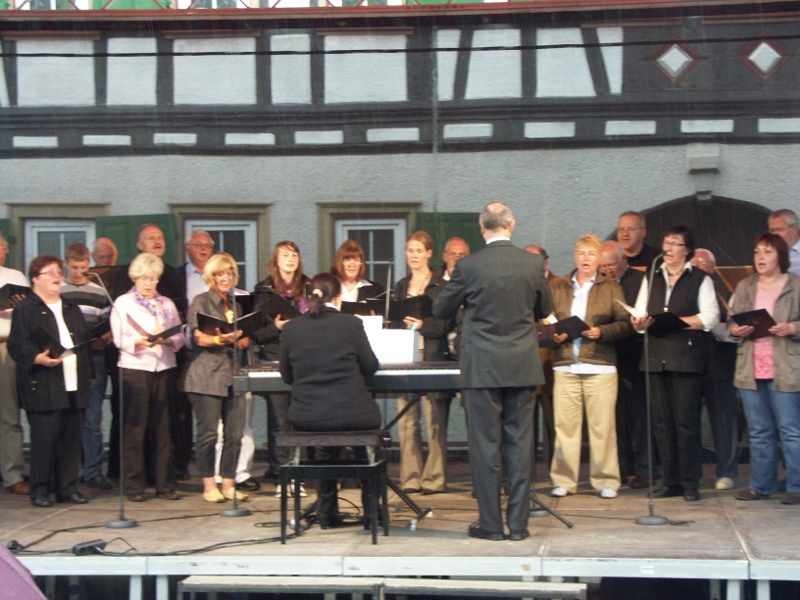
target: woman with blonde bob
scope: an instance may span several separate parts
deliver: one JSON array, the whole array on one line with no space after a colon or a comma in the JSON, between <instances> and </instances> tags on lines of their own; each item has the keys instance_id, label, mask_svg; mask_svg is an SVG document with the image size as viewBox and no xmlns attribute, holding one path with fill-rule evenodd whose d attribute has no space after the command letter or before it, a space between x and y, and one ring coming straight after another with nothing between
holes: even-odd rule
<instances>
[{"instance_id":1,"label":"woman with blonde bob","mask_svg":"<svg viewBox=\"0 0 800 600\"><path fill-rule=\"evenodd\" d=\"M143 502L146 481L145 456L148 452L154 453L156 497L172 501L180 498L175 492L176 483L171 451L169 409L170 392L173 388L176 375L176 352L185 344L182 331L168 338L151 341L145 333L156 334L174 327L182 323L173 301L155 291L165 267L162 259L152 254L141 253L131 263L127 272L135 286L116 300L110 317L114 343L120 349L118 366L122 367L123 406L123 456L124 488L129 501ZM146 431L152 432L155 446L149 449L146 444Z\"/></svg>"},{"instance_id":2,"label":"woman with blonde bob","mask_svg":"<svg viewBox=\"0 0 800 600\"><path fill-rule=\"evenodd\" d=\"M233 299L232 292L238 280L238 270L235 259L229 254L223 252L212 256L205 265L203 277L210 290L195 297L188 311L187 322L193 341L193 353L185 382L185 390L191 400L197 420L196 463L204 484L204 500L211 502L223 502L236 496L238 500L246 500L248 496L236 490L234 480L245 421L245 395L233 393L234 359L235 348L244 349L249 345L249 338L243 337L241 329L224 335L218 329L215 335L201 332L198 328L198 312L232 323L235 315L242 316L241 308ZM219 468L222 490L218 489L215 479L215 446L217 439L217 425L221 418L223 422L224 439Z\"/></svg>"},{"instance_id":3,"label":"woman with blonde bob","mask_svg":"<svg viewBox=\"0 0 800 600\"><path fill-rule=\"evenodd\" d=\"M557 346L553 361L554 379L554 413L556 436L551 471L553 485L552 496L561 497L577 492L580 463L581 437L584 409L586 413L590 443L590 482L603 499L615 498L621 483L618 459L615 410L617 395L616 355L613 341L632 332L630 317L620 303L625 299L622 287L599 272L602 243L596 236L588 234L578 239L574 253L576 268L568 278L554 284L552 291L556 317L560 321L576 315L590 327L570 342L566 333L554 335Z\"/></svg>"}]
</instances>

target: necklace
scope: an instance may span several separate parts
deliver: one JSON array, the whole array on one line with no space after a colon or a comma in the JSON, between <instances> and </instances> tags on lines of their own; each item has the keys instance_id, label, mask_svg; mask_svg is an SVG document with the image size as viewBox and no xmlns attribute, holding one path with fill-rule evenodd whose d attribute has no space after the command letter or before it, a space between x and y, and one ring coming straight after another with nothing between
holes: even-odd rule
<instances>
[{"instance_id":1,"label":"necklace","mask_svg":"<svg viewBox=\"0 0 800 600\"><path fill-rule=\"evenodd\" d=\"M427 287L428 283L431 279L432 271L428 270L426 277L422 280L417 280L415 283L413 274L410 282L408 292L408 296L417 296L422 295Z\"/></svg>"}]
</instances>

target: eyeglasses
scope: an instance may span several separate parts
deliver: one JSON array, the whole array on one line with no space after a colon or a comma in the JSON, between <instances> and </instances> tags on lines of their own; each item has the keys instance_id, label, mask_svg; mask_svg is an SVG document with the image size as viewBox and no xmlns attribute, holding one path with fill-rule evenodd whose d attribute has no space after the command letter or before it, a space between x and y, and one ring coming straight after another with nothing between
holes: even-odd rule
<instances>
[{"instance_id":1,"label":"eyeglasses","mask_svg":"<svg viewBox=\"0 0 800 600\"><path fill-rule=\"evenodd\" d=\"M581 257L596 258L599 254L595 251L578 251L575 253L577 257Z\"/></svg>"},{"instance_id":2,"label":"eyeglasses","mask_svg":"<svg viewBox=\"0 0 800 600\"><path fill-rule=\"evenodd\" d=\"M146 283L151 283L156 284L160 281L158 277L146 276L142 276L137 279L141 280Z\"/></svg>"},{"instance_id":3,"label":"eyeglasses","mask_svg":"<svg viewBox=\"0 0 800 600\"><path fill-rule=\"evenodd\" d=\"M692 262L696 264L706 264L704 263L714 264L713 262L707 259L703 258L694 258Z\"/></svg>"},{"instance_id":4,"label":"eyeglasses","mask_svg":"<svg viewBox=\"0 0 800 600\"><path fill-rule=\"evenodd\" d=\"M785 232L792 227L798 227L798 224L794 224L784 227L774 227L769 229L769 233L779 235Z\"/></svg>"},{"instance_id":5,"label":"eyeglasses","mask_svg":"<svg viewBox=\"0 0 800 600\"><path fill-rule=\"evenodd\" d=\"M671 248L680 247L684 247L687 245L684 243L680 243L669 241L665 241L662 243L662 247L673 247Z\"/></svg>"},{"instance_id":6,"label":"eyeglasses","mask_svg":"<svg viewBox=\"0 0 800 600\"><path fill-rule=\"evenodd\" d=\"M51 278L59 278L63 277L63 271L59 269L60 270L53 270L43 271L39 272L38 276L47 276Z\"/></svg>"},{"instance_id":7,"label":"eyeglasses","mask_svg":"<svg viewBox=\"0 0 800 600\"><path fill-rule=\"evenodd\" d=\"M224 271L222 272L214 273L214 278L217 279L232 279L234 274L230 271Z\"/></svg>"},{"instance_id":8,"label":"eyeglasses","mask_svg":"<svg viewBox=\"0 0 800 600\"><path fill-rule=\"evenodd\" d=\"M626 233L633 233L641 229L641 227L620 227L618 228L617 229L617 233L621 233L619 234Z\"/></svg>"},{"instance_id":9,"label":"eyeglasses","mask_svg":"<svg viewBox=\"0 0 800 600\"><path fill-rule=\"evenodd\" d=\"M213 248L215 244L213 243L215 242L198 242L194 243L190 243L186 245L194 247L199 248Z\"/></svg>"}]
</instances>

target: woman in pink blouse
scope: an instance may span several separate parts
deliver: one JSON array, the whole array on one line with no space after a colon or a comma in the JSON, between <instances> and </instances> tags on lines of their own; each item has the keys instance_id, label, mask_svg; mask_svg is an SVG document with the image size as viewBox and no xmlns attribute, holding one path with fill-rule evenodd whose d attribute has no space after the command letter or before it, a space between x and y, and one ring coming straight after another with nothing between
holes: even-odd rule
<instances>
[{"instance_id":1,"label":"woman in pink blouse","mask_svg":"<svg viewBox=\"0 0 800 600\"><path fill-rule=\"evenodd\" d=\"M142 253L131 262L128 273L135 286L115 301L110 320L115 344L121 351L118 365L122 367L123 417L123 445L124 491L131 502L145 501L145 434L149 428L154 437L154 447L147 449L155 454L156 497L171 500L181 499L175 492L175 481L171 450L168 404L176 375L175 352L185 344L183 332L179 331L170 337L150 341L149 334L157 334L182 324L173 301L155 291L164 268L162 259L152 254Z\"/></svg>"},{"instance_id":2,"label":"woman in pink blouse","mask_svg":"<svg viewBox=\"0 0 800 600\"><path fill-rule=\"evenodd\" d=\"M782 445L787 477L787 492L782 502L786 504L800 504L800 277L788 272L790 261L787 243L778 235L765 233L756 240L753 260L757 273L738 283L731 308L734 314L765 308L777 324L769 329L769 336L750 339L755 330L752 326L729 325L730 336L744 340L738 354L734 383L739 389L748 423L750 440L751 476L748 488L740 489L734 496L743 501L766 499L778 489L778 442Z\"/></svg>"}]
</instances>

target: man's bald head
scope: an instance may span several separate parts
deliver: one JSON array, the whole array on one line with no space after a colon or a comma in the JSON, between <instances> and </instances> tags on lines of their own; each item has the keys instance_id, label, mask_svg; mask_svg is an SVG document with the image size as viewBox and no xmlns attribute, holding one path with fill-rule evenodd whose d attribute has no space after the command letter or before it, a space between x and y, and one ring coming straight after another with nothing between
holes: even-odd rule
<instances>
[{"instance_id":1,"label":"man's bald head","mask_svg":"<svg viewBox=\"0 0 800 600\"><path fill-rule=\"evenodd\" d=\"M608 278L617 281L622 277L628 265L628 261L623 247L618 241L607 241L602 244L601 250L600 271Z\"/></svg>"},{"instance_id":2,"label":"man's bald head","mask_svg":"<svg viewBox=\"0 0 800 600\"><path fill-rule=\"evenodd\" d=\"M714 254L710 250L702 248L696 248L692 260L692 265L704 271L710 275L713 275L716 270L717 264Z\"/></svg>"},{"instance_id":3,"label":"man's bald head","mask_svg":"<svg viewBox=\"0 0 800 600\"><path fill-rule=\"evenodd\" d=\"M110 238L102 237L95 240L93 247L92 257L96 266L115 266L119 256L119 253L115 244Z\"/></svg>"},{"instance_id":4,"label":"man's bald head","mask_svg":"<svg viewBox=\"0 0 800 600\"><path fill-rule=\"evenodd\" d=\"M524 251L533 254L541 255L544 258L543 265L546 277L549 272L549 256L544 248L535 244L531 244L525 247L524 246Z\"/></svg>"},{"instance_id":5,"label":"man's bald head","mask_svg":"<svg viewBox=\"0 0 800 600\"><path fill-rule=\"evenodd\" d=\"M486 205L482 211L480 217L479 222L484 239L489 239L493 237L500 236L510 237L515 224L513 214L509 206L501 202L493 202Z\"/></svg>"},{"instance_id":6,"label":"man's bald head","mask_svg":"<svg viewBox=\"0 0 800 600\"><path fill-rule=\"evenodd\" d=\"M446 266L446 271L448 275L451 275L455 267L456 263L459 259L470 255L470 249L468 243L463 239L459 237L454 237L449 239L446 243L442 256Z\"/></svg>"}]
</instances>

